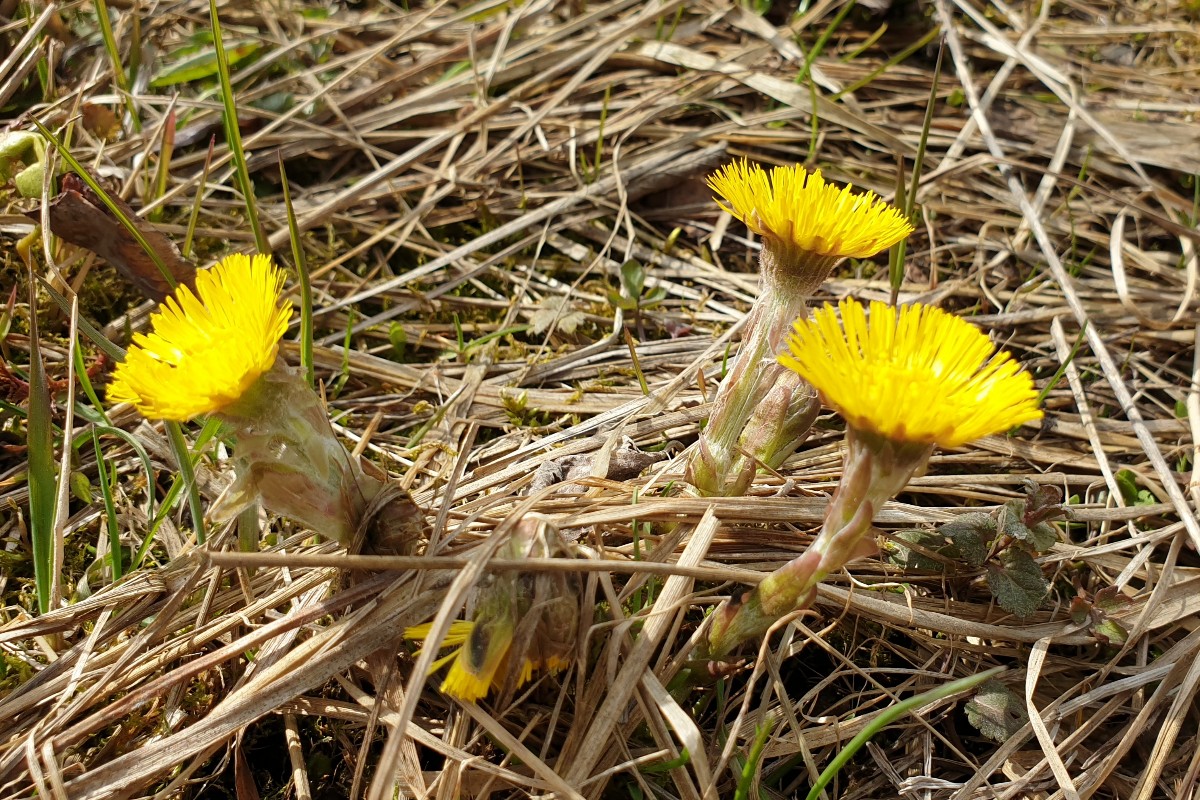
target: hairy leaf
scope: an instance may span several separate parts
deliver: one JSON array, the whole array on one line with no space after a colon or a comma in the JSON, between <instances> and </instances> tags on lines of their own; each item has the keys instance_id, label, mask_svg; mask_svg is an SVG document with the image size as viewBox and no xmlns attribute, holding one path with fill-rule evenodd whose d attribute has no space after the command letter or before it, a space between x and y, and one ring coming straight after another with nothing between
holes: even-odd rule
<instances>
[{"instance_id":1,"label":"hairy leaf","mask_svg":"<svg viewBox=\"0 0 1200 800\"><path fill-rule=\"evenodd\" d=\"M1049 586L1042 574L1040 567L1028 553L1018 548L1009 548L1002 554L999 565L988 564L988 584L998 603L1005 609L1021 617L1027 617L1036 611L1049 590Z\"/></svg>"},{"instance_id":2,"label":"hairy leaf","mask_svg":"<svg viewBox=\"0 0 1200 800\"><path fill-rule=\"evenodd\" d=\"M1016 693L1000 682L992 680L984 684L974 698L964 706L970 724L986 737L998 742L1004 742L1017 733L1028 721L1028 715L1024 704Z\"/></svg>"},{"instance_id":3,"label":"hairy leaf","mask_svg":"<svg viewBox=\"0 0 1200 800\"><path fill-rule=\"evenodd\" d=\"M921 529L909 529L896 532L884 545L885 557L889 562L908 570L921 570L939 572L945 572L945 564L908 546L908 544L914 544L926 551L939 552L945 545L945 539L940 533Z\"/></svg>"},{"instance_id":4,"label":"hairy leaf","mask_svg":"<svg viewBox=\"0 0 1200 800\"><path fill-rule=\"evenodd\" d=\"M963 515L940 527L939 531L941 535L950 540L956 553L973 566L981 566L987 558L991 544L996 535L997 525L995 517L990 514L982 512L971 512Z\"/></svg>"}]
</instances>

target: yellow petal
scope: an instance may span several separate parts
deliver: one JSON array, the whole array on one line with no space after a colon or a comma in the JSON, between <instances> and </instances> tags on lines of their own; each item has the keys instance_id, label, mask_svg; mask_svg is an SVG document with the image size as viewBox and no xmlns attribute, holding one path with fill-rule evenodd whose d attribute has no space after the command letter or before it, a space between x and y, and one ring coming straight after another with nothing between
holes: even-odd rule
<instances>
[{"instance_id":1,"label":"yellow petal","mask_svg":"<svg viewBox=\"0 0 1200 800\"><path fill-rule=\"evenodd\" d=\"M219 411L241 397L276 361L278 345L291 317L291 302L280 303L283 275L266 255L247 256L239 254L225 258L213 268L197 273L195 292L183 285L150 318L151 332L136 334L124 361L117 366L106 394L110 402L130 402L147 418L180 421Z\"/></svg>"},{"instance_id":2,"label":"yellow petal","mask_svg":"<svg viewBox=\"0 0 1200 800\"><path fill-rule=\"evenodd\" d=\"M729 164L711 176L708 182L722 208L745 223L752 231L791 250L803 251L819 256L864 258L876 254L906 237L914 229L902 213L870 192L861 193L826 182L819 170L810 173L801 166L775 167L769 173L744 159Z\"/></svg>"},{"instance_id":3,"label":"yellow petal","mask_svg":"<svg viewBox=\"0 0 1200 800\"><path fill-rule=\"evenodd\" d=\"M872 302L868 319L862 305L852 299L843 301L837 309L827 303L809 319L797 319L787 352L778 360L808 380L851 426L899 441L955 446L1041 418L1034 381L1007 353L997 353L988 338L971 324L937 308L916 304L897 310L881 302Z\"/></svg>"}]
</instances>

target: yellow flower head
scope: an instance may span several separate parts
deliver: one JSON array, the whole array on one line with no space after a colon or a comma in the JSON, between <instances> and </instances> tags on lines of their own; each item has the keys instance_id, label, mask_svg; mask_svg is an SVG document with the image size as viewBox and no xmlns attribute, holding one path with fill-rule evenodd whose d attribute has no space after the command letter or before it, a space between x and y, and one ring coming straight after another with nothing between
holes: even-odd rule
<instances>
[{"instance_id":1,"label":"yellow flower head","mask_svg":"<svg viewBox=\"0 0 1200 800\"><path fill-rule=\"evenodd\" d=\"M997 353L988 338L974 326L938 308L916 304L896 309L882 302L872 302L868 319L860 303L850 299L842 301L836 309L827 303L809 319L797 319L789 344L790 353L781 354L779 361L809 381L854 429L876 433L893 441L935 444L950 448L1042 417L1031 376L1004 352Z\"/></svg>"},{"instance_id":2,"label":"yellow flower head","mask_svg":"<svg viewBox=\"0 0 1200 800\"><path fill-rule=\"evenodd\" d=\"M537 648L530 648L523 656L517 656L512 650L514 632L511 627L481 624L469 621L454 621L440 647L455 649L434 663L431 671L435 671L450 662L450 669L441 686L442 691L455 698L473 702L483 697L492 689L502 690L509 675L513 672L513 687L518 688L531 680L536 669L557 673L569 666L569 660L557 654L538 655ZM406 639L423 641L428 635L431 625L426 624L407 628L403 634Z\"/></svg>"},{"instance_id":3,"label":"yellow flower head","mask_svg":"<svg viewBox=\"0 0 1200 800\"><path fill-rule=\"evenodd\" d=\"M556 673L568 666L574 653L579 612L579 580L575 572L538 572L508 571L485 577L477 589L473 621L453 623L441 646L457 648L434 664L433 670L452 662L441 688L447 695L471 702L485 696L490 689L518 688L530 680L536 669ZM498 552L501 557L515 559L561 557L571 553L551 519L530 512L519 519ZM404 638L424 641L429 635L429 624L406 629Z\"/></svg>"},{"instance_id":4,"label":"yellow flower head","mask_svg":"<svg viewBox=\"0 0 1200 800\"><path fill-rule=\"evenodd\" d=\"M279 343L291 316L291 302L279 303L283 276L267 255L237 255L228 256L212 268L197 272L195 292L182 285L150 317L151 333L136 334L123 362L117 366L107 393L110 402L131 402L146 418L180 421L219 411L242 396L253 383L275 363Z\"/></svg>"},{"instance_id":5,"label":"yellow flower head","mask_svg":"<svg viewBox=\"0 0 1200 800\"><path fill-rule=\"evenodd\" d=\"M769 173L744 159L725 166L709 177L708 185L718 196L717 201L724 210L741 220L753 231L763 237L766 245L823 257L840 258L846 257L865 258L892 246L912 232L913 227L899 211L870 192L861 193L826 182L819 170L809 173L801 166L775 167Z\"/></svg>"}]
</instances>

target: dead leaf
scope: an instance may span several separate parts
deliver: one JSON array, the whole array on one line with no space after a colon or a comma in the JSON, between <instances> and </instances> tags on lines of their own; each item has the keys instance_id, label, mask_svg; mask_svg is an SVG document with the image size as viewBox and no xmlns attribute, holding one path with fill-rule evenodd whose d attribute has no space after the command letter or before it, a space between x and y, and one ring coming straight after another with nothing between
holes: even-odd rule
<instances>
[{"instance_id":1,"label":"dead leaf","mask_svg":"<svg viewBox=\"0 0 1200 800\"><path fill-rule=\"evenodd\" d=\"M94 253L111 264L143 294L160 302L174 290L160 271L154 261L95 193L77 176L67 173L62 180L62 192L50 202L49 215L51 231L64 240ZM133 222L149 245L158 255L177 283L193 286L195 266L184 258L169 238L150 223L142 219L119 197L112 195L112 200ZM37 222L41 221L40 209L25 214Z\"/></svg>"}]
</instances>

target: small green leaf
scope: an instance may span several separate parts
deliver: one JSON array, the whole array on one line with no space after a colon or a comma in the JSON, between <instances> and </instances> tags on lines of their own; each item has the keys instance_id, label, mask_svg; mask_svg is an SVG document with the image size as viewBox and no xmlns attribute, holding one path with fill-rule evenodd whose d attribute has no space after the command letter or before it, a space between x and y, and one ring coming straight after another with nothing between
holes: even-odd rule
<instances>
[{"instance_id":1,"label":"small green leaf","mask_svg":"<svg viewBox=\"0 0 1200 800\"><path fill-rule=\"evenodd\" d=\"M981 566L987 559L992 541L996 538L997 522L993 515L982 512L968 512L941 526L939 531L944 538L949 539L958 555L973 566Z\"/></svg>"},{"instance_id":2,"label":"small green leaf","mask_svg":"<svg viewBox=\"0 0 1200 800\"><path fill-rule=\"evenodd\" d=\"M393 322L390 326L388 336L396 360L400 361L404 360L407 342L407 335L403 326L398 323Z\"/></svg>"},{"instance_id":3,"label":"small green leaf","mask_svg":"<svg viewBox=\"0 0 1200 800\"><path fill-rule=\"evenodd\" d=\"M1125 609L1132 603L1132 599L1115 586L1110 586L1102 589L1095 594L1095 606L1106 613L1113 613Z\"/></svg>"},{"instance_id":4,"label":"small green leaf","mask_svg":"<svg viewBox=\"0 0 1200 800\"><path fill-rule=\"evenodd\" d=\"M215 48L205 50L183 59L170 66L151 81L152 88L159 88L197 81L212 77L218 74L218 63ZM261 46L256 41L242 41L226 48L230 66L234 66L257 53Z\"/></svg>"},{"instance_id":5,"label":"small green leaf","mask_svg":"<svg viewBox=\"0 0 1200 800\"><path fill-rule=\"evenodd\" d=\"M1117 472L1114 477L1120 492L1125 503L1131 505L1135 503L1138 489L1135 478L1132 472L1123 468Z\"/></svg>"},{"instance_id":6,"label":"small green leaf","mask_svg":"<svg viewBox=\"0 0 1200 800\"><path fill-rule=\"evenodd\" d=\"M1029 529L1032 535L1032 542L1036 550L1040 553L1049 551L1059 540L1059 533L1057 528L1053 525L1047 522L1039 522Z\"/></svg>"},{"instance_id":7,"label":"small green leaf","mask_svg":"<svg viewBox=\"0 0 1200 800\"><path fill-rule=\"evenodd\" d=\"M989 564L987 568L987 578L990 589L1001 607L1020 617L1027 617L1035 612L1048 592L1049 586L1042 574L1041 568L1027 552L1018 548L1008 548L1002 553L1000 566Z\"/></svg>"},{"instance_id":8,"label":"small green leaf","mask_svg":"<svg viewBox=\"0 0 1200 800\"><path fill-rule=\"evenodd\" d=\"M70 489L72 496L81 502L89 504L94 500L89 479L85 473L78 471L72 471L70 475Z\"/></svg>"},{"instance_id":9,"label":"small green leaf","mask_svg":"<svg viewBox=\"0 0 1200 800\"><path fill-rule=\"evenodd\" d=\"M631 259L622 264L620 268L622 286L627 297L635 299L639 298L644 290L645 272L641 264L635 260Z\"/></svg>"},{"instance_id":10,"label":"small green leaf","mask_svg":"<svg viewBox=\"0 0 1200 800\"><path fill-rule=\"evenodd\" d=\"M1121 645L1125 644L1128 638L1128 633L1123 626L1114 620L1106 617L1096 623L1091 628L1091 633L1099 640L1103 643L1111 645Z\"/></svg>"},{"instance_id":11,"label":"small green leaf","mask_svg":"<svg viewBox=\"0 0 1200 800\"><path fill-rule=\"evenodd\" d=\"M984 684L974 698L965 705L964 709L971 725L987 738L1003 743L1016 734L1028 721L1028 715L1024 704L1016 693L1000 682L992 680Z\"/></svg>"},{"instance_id":12,"label":"small green leaf","mask_svg":"<svg viewBox=\"0 0 1200 800\"><path fill-rule=\"evenodd\" d=\"M625 311L630 311L635 310L638 306L637 300L625 296L617 292L609 291L607 294L607 298L610 304Z\"/></svg>"}]
</instances>

